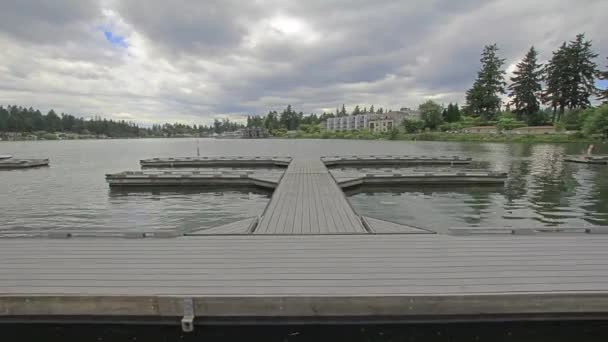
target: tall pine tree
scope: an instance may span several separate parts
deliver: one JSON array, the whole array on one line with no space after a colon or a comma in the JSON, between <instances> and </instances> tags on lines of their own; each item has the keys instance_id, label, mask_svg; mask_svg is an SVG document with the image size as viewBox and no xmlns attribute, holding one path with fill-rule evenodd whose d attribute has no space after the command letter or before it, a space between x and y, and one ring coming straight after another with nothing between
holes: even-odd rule
<instances>
[{"instance_id":1,"label":"tall pine tree","mask_svg":"<svg viewBox=\"0 0 608 342\"><path fill-rule=\"evenodd\" d=\"M608 104L608 87L607 85L605 89L599 91L599 99L603 101L603 103ZM604 80L608 81L608 70L605 71L601 72L600 73L600 77L603 81Z\"/></svg>"},{"instance_id":2,"label":"tall pine tree","mask_svg":"<svg viewBox=\"0 0 608 342\"><path fill-rule=\"evenodd\" d=\"M543 93L543 102L548 105L553 109L553 117L552 121L555 122L560 119L557 115L559 109L560 114L564 112L566 105L567 83L566 76L569 72L570 66L569 67L568 47L565 41L556 52L555 50L551 59L544 69L544 80L546 85L545 90Z\"/></svg>"},{"instance_id":3,"label":"tall pine tree","mask_svg":"<svg viewBox=\"0 0 608 342\"><path fill-rule=\"evenodd\" d=\"M348 114L346 110L345 106L343 103L342 107L339 112L337 116L341 117L343 116L347 116Z\"/></svg>"},{"instance_id":4,"label":"tall pine tree","mask_svg":"<svg viewBox=\"0 0 608 342\"><path fill-rule=\"evenodd\" d=\"M522 61L517 64L517 70L514 71L514 75L511 79L512 83L509 87L510 93L509 95L512 99L512 103L515 107L515 112L520 120L524 120L529 123L538 121L533 117L540 111L540 103L538 97L542 89L541 85L542 73L542 66L537 62L538 53L533 46L532 46Z\"/></svg>"},{"instance_id":5,"label":"tall pine tree","mask_svg":"<svg viewBox=\"0 0 608 342\"><path fill-rule=\"evenodd\" d=\"M456 122L460 121L461 117L460 112L458 105L459 104L455 104L449 103L449 104L446 110L445 109L445 114L444 121L449 122Z\"/></svg>"},{"instance_id":6,"label":"tall pine tree","mask_svg":"<svg viewBox=\"0 0 608 342\"><path fill-rule=\"evenodd\" d=\"M596 92L595 83L595 78L600 74L597 65L594 60L598 55L593 51L591 41L586 40L584 34L578 34L575 39L567 44L564 42L560 48L554 53L552 58L545 68L546 91L544 93L544 101L552 107L554 112L553 121L559 121L566 108L571 110L576 109L583 109L591 106L589 98Z\"/></svg>"},{"instance_id":7,"label":"tall pine tree","mask_svg":"<svg viewBox=\"0 0 608 342\"><path fill-rule=\"evenodd\" d=\"M482 66L472 87L466 94L466 98L467 108L470 114L481 117L485 120L492 120L500 109L501 105L501 100L500 95L505 93L506 82L504 80L505 71L502 68L505 61L497 56L498 48L496 44L485 46L480 59Z\"/></svg>"},{"instance_id":8,"label":"tall pine tree","mask_svg":"<svg viewBox=\"0 0 608 342\"><path fill-rule=\"evenodd\" d=\"M573 109L586 108L591 106L589 98L596 93L595 79L599 74L598 66L593 60L599 55L593 51L591 41L586 40L584 34L580 34L576 36L575 40L570 42L569 47L569 51L571 58L571 65L573 68L571 75L572 78L569 87L569 97L567 100L568 108Z\"/></svg>"}]
</instances>

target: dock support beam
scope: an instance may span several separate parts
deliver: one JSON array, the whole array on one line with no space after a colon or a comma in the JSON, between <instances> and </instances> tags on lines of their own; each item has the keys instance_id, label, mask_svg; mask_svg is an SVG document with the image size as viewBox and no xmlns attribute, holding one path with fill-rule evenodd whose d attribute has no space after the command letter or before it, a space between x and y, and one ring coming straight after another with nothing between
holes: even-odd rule
<instances>
[{"instance_id":1,"label":"dock support beam","mask_svg":"<svg viewBox=\"0 0 608 342\"><path fill-rule=\"evenodd\" d=\"M184 298L183 303L183 312L184 314L181 321L181 325L183 332L192 332L194 329L194 306L192 298Z\"/></svg>"}]
</instances>

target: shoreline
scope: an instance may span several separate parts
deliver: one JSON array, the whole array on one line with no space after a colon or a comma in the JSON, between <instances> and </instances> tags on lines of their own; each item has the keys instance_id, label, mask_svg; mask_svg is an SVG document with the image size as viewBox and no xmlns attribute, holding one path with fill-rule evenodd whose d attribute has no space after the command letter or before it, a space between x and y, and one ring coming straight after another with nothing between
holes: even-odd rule
<instances>
[{"instance_id":1,"label":"shoreline","mask_svg":"<svg viewBox=\"0 0 608 342\"><path fill-rule=\"evenodd\" d=\"M262 140L266 139L275 140L285 139L334 140L409 141L465 142L521 143L604 143L608 141L598 136L584 136L580 134L544 134L540 135L522 134L491 134L469 133L442 133L438 132L418 133L409 134L401 133L392 136L389 134L354 134L349 132L315 133L300 133L282 136L270 136L266 138L246 139L242 138L228 139L217 139L213 137L162 137L158 136L142 137L93 137L70 139L22 139L0 140L0 143L7 142L79 141L120 140L163 139L203 139L226 140Z\"/></svg>"},{"instance_id":2,"label":"shoreline","mask_svg":"<svg viewBox=\"0 0 608 342\"><path fill-rule=\"evenodd\" d=\"M453 142L486 142L509 143L601 143L607 141L599 137L591 136L583 136L580 134L544 134L540 135L522 134L489 134L467 133L441 133L437 132L406 134L402 133L391 136L390 134L360 135L346 133L344 134L339 134L333 133L309 134L304 133L285 137L289 139L327 139L350 140L376 140L399 141L430 141Z\"/></svg>"}]
</instances>

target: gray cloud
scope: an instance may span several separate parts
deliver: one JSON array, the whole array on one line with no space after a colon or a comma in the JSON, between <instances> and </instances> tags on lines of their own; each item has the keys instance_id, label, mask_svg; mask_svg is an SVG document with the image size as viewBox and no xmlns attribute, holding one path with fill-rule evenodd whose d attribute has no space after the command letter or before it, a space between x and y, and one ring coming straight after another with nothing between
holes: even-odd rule
<instances>
[{"instance_id":1,"label":"gray cloud","mask_svg":"<svg viewBox=\"0 0 608 342\"><path fill-rule=\"evenodd\" d=\"M20 0L16 1L5 1L0 4L0 33L13 35L20 40L31 41L40 44L47 44L51 45L71 39L81 39L87 35L87 26L92 24L93 20L100 10L99 2L94 0L55 0L51 1L39 0Z\"/></svg>"},{"instance_id":2,"label":"gray cloud","mask_svg":"<svg viewBox=\"0 0 608 342\"><path fill-rule=\"evenodd\" d=\"M7 53L0 54L0 102L40 106L43 110L51 107L74 113L112 116L146 122L181 121L195 123L210 122L215 117L262 113L290 104L304 112L331 109L344 103L348 106L373 104L387 108L412 107L429 98L444 102L462 100L479 67L479 56L484 44L497 43L508 66L517 62L532 44L540 50L542 59L548 59L562 41L572 39L577 33L585 32L601 55L600 64L608 53L603 14L608 12L608 3L601 0L512 0L418 1L316 0L200 1L102 0L20 1L0 5L0 48ZM106 40L103 30L124 38L127 47Z\"/></svg>"}]
</instances>

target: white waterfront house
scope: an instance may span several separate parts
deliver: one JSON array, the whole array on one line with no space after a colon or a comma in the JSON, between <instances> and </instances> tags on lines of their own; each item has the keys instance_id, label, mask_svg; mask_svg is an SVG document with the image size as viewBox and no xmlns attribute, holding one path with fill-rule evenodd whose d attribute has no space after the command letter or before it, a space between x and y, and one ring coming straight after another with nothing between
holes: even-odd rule
<instances>
[{"instance_id":1,"label":"white waterfront house","mask_svg":"<svg viewBox=\"0 0 608 342\"><path fill-rule=\"evenodd\" d=\"M330 118L321 123L321 129L329 131L350 131L364 129L368 129L372 132L386 132L402 124L403 121L407 119L414 120L419 120L420 116L418 111L412 110L408 108L403 108L398 111L392 111L384 113L364 114Z\"/></svg>"}]
</instances>

